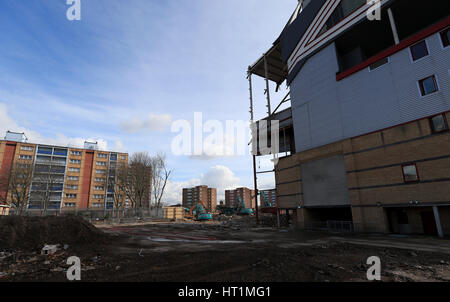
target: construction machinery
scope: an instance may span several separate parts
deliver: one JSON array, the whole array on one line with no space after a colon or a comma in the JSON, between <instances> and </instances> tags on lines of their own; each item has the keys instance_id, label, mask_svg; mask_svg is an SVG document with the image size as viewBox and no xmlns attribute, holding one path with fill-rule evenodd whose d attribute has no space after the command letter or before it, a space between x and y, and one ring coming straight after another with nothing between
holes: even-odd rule
<instances>
[{"instance_id":1,"label":"construction machinery","mask_svg":"<svg viewBox=\"0 0 450 302\"><path fill-rule=\"evenodd\" d=\"M234 214L235 212L235 208L231 207L223 206L225 205L219 205L221 206L217 206L217 210L220 214L230 216Z\"/></svg>"},{"instance_id":2,"label":"construction machinery","mask_svg":"<svg viewBox=\"0 0 450 302\"><path fill-rule=\"evenodd\" d=\"M250 208L246 208L245 202L243 200L239 195L238 198L238 204L236 208L236 213L239 215L253 215L254 213L253 209Z\"/></svg>"},{"instance_id":3,"label":"construction machinery","mask_svg":"<svg viewBox=\"0 0 450 302\"><path fill-rule=\"evenodd\" d=\"M186 208L185 209L188 213L185 214L185 218L192 219L194 219L198 221L208 221L212 220L212 214L208 213L205 209L204 205L200 202L195 203L190 209Z\"/></svg>"},{"instance_id":4,"label":"construction machinery","mask_svg":"<svg viewBox=\"0 0 450 302\"><path fill-rule=\"evenodd\" d=\"M253 215L254 213L253 209L249 208L246 208L245 202L243 200L239 195L237 204L233 207L228 207L223 205L216 207L220 214L221 214L230 216L235 214L240 215Z\"/></svg>"},{"instance_id":5,"label":"construction machinery","mask_svg":"<svg viewBox=\"0 0 450 302\"><path fill-rule=\"evenodd\" d=\"M272 202L268 200L267 196L266 195L259 192L260 195L263 196L264 202L264 206L261 210L261 213L271 214L276 215L276 210L277 212L276 205L272 204Z\"/></svg>"}]
</instances>

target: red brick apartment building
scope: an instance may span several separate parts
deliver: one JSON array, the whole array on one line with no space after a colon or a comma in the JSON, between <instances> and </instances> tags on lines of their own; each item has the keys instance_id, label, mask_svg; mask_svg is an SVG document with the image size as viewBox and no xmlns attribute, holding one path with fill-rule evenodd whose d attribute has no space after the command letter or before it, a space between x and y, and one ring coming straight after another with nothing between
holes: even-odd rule
<instances>
[{"instance_id":1,"label":"red brick apartment building","mask_svg":"<svg viewBox=\"0 0 450 302\"><path fill-rule=\"evenodd\" d=\"M197 203L200 202L202 203L208 212L213 213L216 211L217 205L217 188L208 188L208 186L202 185L203 186L198 186L191 188L183 188L183 199L182 203L184 208L190 208Z\"/></svg>"},{"instance_id":2,"label":"red brick apartment building","mask_svg":"<svg viewBox=\"0 0 450 302\"><path fill-rule=\"evenodd\" d=\"M0 140L0 177L8 178L13 165L18 163L31 164L33 168L33 175L27 207L27 211L42 211L43 190L49 191L48 211L84 210L89 209L96 210L109 209L113 208L114 180L118 167L128 165L128 154L118 152L102 151L97 149L96 143L85 143L85 148L73 148L29 143L23 133L8 132L4 140ZM7 187L1 189L0 195L10 197ZM0 214L7 214L6 208L4 204L0 208Z\"/></svg>"},{"instance_id":3,"label":"red brick apartment building","mask_svg":"<svg viewBox=\"0 0 450 302\"><path fill-rule=\"evenodd\" d=\"M234 190L226 190L225 193L225 206L230 207L235 207L238 205L239 201L239 197L244 201L246 208L255 209L256 207L256 200L255 191L245 187L241 188L238 188Z\"/></svg>"}]
</instances>

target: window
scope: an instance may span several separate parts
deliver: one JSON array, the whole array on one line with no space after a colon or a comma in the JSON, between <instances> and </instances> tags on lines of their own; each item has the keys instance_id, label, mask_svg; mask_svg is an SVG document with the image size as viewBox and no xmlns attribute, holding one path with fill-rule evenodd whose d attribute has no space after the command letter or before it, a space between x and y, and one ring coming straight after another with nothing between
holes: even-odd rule
<instances>
[{"instance_id":1,"label":"window","mask_svg":"<svg viewBox=\"0 0 450 302\"><path fill-rule=\"evenodd\" d=\"M64 207L76 207L76 203L64 203Z\"/></svg>"},{"instance_id":2,"label":"window","mask_svg":"<svg viewBox=\"0 0 450 302\"><path fill-rule=\"evenodd\" d=\"M71 155L80 156L82 155L82 151L71 151Z\"/></svg>"},{"instance_id":3,"label":"window","mask_svg":"<svg viewBox=\"0 0 450 302\"><path fill-rule=\"evenodd\" d=\"M94 202L93 207L98 208L104 207L103 206L103 204L101 203L95 203Z\"/></svg>"},{"instance_id":4,"label":"window","mask_svg":"<svg viewBox=\"0 0 450 302\"><path fill-rule=\"evenodd\" d=\"M69 176L68 179L70 181L78 181L79 179L79 177L71 176Z\"/></svg>"},{"instance_id":5,"label":"window","mask_svg":"<svg viewBox=\"0 0 450 302\"><path fill-rule=\"evenodd\" d=\"M45 154L50 155L54 152L53 151L51 148L47 148L39 147L37 152L39 153L37 154Z\"/></svg>"},{"instance_id":6,"label":"window","mask_svg":"<svg viewBox=\"0 0 450 302\"><path fill-rule=\"evenodd\" d=\"M104 191L104 186L95 186L94 190L95 188L95 190Z\"/></svg>"},{"instance_id":7,"label":"window","mask_svg":"<svg viewBox=\"0 0 450 302\"><path fill-rule=\"evenodd\" d=\"M63 156L67 156L67 150L65 149L54 149L54 153L53 153L54 155Z\"/></svg>"},{"instance_id":8,"label":"window","mask_svg":"<svg viewBox=\"0 0 450 302\"><path fill-rule=\"evenodd\" d=\"M32 156L28 155L19 155L19 159L24 160L31 160L32 158Z\"/></svg>"},{"instance_id":9,"label":"window","mask_svg":"<svg viewBox=\"0 0 450 302\"><path fill-rule=\"evenodd\" d=\"M425 40L422 41L410 47L411 54L413 62L414 61L416 61L424 57L428 56L429 52L428 51L427 45Z\"/></svg>"},{"instance_id":10,"label":"window","mask_svg":"<svg viewBox=\"0 0 450 302\"><path fill-rule=\"evenodd\" d=\"M107 181L103 178L95 178L95 182L104 182Z\"/></svg>"},{"instance_id":11,"label":"window","mask_svg":"<svg viewBox=\"0 0 450 302\"><path fill-rule=\"evenodd\" d=\"M96 173L99 174L106 174L106 170L96 170Z\"/></svg>"},{"instance_id":12,"label":"window","mask_svg":"<svg viewBox=\"0 0 450 302\"><path fill-rule=\"evenodd\" d=\"M110 154L110 160L113 161L117 161L117 154Z\"/></svg>"},{"instance_id":13,"label":"window","mask_svg":"<svg viewBox=\"0 0 450 302\"><path fill-rule=\"evenodd\" d=\"M78 189L78 185L66 185L66 189L71 190L77 190Z\"/></svg>"},{"instance_id":14,"label":"window","mask_svg":"<svg viewBox=\"0 0 450 302\"><path fill-rule=\"evenodd\" d=\"M79 160L71 159L70 162L72 164L81 164L81 160Z\"/></svg>"},{"instance_id":15,"label":"window","mask_svg":"<svg viewBox=\"0 0 450 302\"><path fill-rule=\"evenodd\" d=\"M29 146L22 146L21 145L20 150L25 151L32 151L35 149L33 147Z\"/></svg>"},{"instance_id":16,"label":"window","mask_svg":"<svg viewBox=\"0 0 450 302\"><path fill-rule=\"evenodd\" d=\"M445 116L442 114L431 118L430 119L430 123L432 132L435 133L443 132L448 130L448 125Z\"/></svg>"},{"instance_id":17,"label":"window","mask_svg":"<svg viewBox=\"0 0 450 302\"><path fill-rule=\"evenodd\" d=\"M94 195L94 199L104 199L104 195Z\"/></svg>"},{"instance_id":18,"label":"window","mask_svg":"<svg viewBox=\"0 0 450 302\"><path fill-rule=\"evenodd\" d=\"M428 95L432 93L437 92L438 90L437 82L435 77L434 75L429 77L428 77L419 81L419 85L422 97L423 96Z\"/></svg>"},{"instance_id":19,"label":"window","mask_svg":"<svg viewBox=\"0 0 450 302\"><path fill-rule=\"evenodd\" d=\"M447 29L443 31L440 33L441 39L443 46L444 47L448 47L450 44L450 28L447 28Z\"/></svg>"},{"instance_id":20,"label":"window","mask_svg":"<svg viewBox=\"0 0 450 302\"><path fill-rule=\"evenodd\" d=\"M98 156L98 158L102 158L106 159L107 158L107 154L99 153Z\"/></svg>"},{"instance_id":21,"label":"window","mask_svg":"<svg viewBox=\"0 0 450 302\"><path fill-rule=\"evenodd\" d=\"M69 170L69 172L80 172L80 168L75 168L71 167L67 170Z\"/></svg>"},{"instance_id":22,"label":"window","mask_svg":"<svg viewBox=\"0 0 450 302\"><path fill-rule=\"evenodd\" d=\"M66 194L66 198L69 199L76 199L77 198L77 194Z\"/></svg>"},{"instance_id":23,"label":"window","mask_svg":"<svg viewBox=\"0 0 450 302\"><path fill-rule=\"evenodd\" d=\"M106 162L96 162L96 165L101 166L106 166Z\"/></svg>"},{"instance_id":24,"label":"window","mask_svg":"<svg viewBox=\"0 0 450 302\"><path fill-rule=\"evenodd\" d=\"M403 173L404 182L417 182L420 180L419 177L417 169L417 166L414 164L410 165L406 165L402 167Z\"/></svg>"},{"instance_id":25,"label":"window","mask_svg":"<svg viewBox=\"0 0 450 302\"><path fill-rule=\"evenodd\" d=\"M371 66L370 64L369 70L371 71L376 69L388 63L389 63L389 57L387 57L385 58L380 60L375 63L374 62Z\"/></svg>"},{"instance_id":26,"label":"window","mask_svg":"<svg viewBox=\"0 0 450 302\"><path fill-rule=\"evenodd\" d=\"M120 159L121 157L121 160L126 160L126 155L121 155Z\"/></svg>"}]
</instances>

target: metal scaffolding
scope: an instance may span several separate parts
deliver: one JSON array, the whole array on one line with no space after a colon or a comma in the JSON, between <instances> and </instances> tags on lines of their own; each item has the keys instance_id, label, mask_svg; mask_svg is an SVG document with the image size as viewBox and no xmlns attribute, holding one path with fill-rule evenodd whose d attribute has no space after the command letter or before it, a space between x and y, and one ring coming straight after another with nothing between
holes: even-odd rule
<instances>
[{"instance_id":1,"label":"metal scaffolding","mask_svg":"<svg viewBox=\"0 0 450 302\"><path fill-rule=\"evenodd\" d=\"M255 123L253 90L252 75L255 74L265 79L265 85L264 94L266 97L267 119L273 118L277 111L282 105L290 100L290 92L285 96L273 112L271 109L270 81L277 83L276 91L278 91L280 86L285 80L287 77L287 67L283 62L281 58L281 52L279 42L278 40L271 49L266 53L253 65L248 67L247 74L247 78L249 82L250 115L250 119L252 126ZM257 146L256 155L253 151L253 162L254 186L256 201L256 221L259 225L259 216L258 197L259 193L258 186L258 174L269 173L273 173L274 170L257 172L256 159L259 153L257 138L253 137L251 142ZM278 204L277 205L277 217L278 225L280 224ZM284 136L284 146L286 146L286 139Z\"/></svg>"}]
</instances>

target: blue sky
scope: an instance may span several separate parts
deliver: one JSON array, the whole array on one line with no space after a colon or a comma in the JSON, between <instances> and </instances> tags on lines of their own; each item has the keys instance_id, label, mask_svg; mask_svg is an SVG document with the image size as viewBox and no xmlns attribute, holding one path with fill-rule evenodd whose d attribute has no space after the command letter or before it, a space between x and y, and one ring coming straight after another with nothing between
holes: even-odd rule
<instances>
[{"instance_id":1,"label":"blue sky","mask_svg":"<svg viewBox=\"0 0 450 302\"><path fill-rule=\"evenodd\" d=\"M69 21L66 17L67 6L65 0L1 0L0 6L0 131L25 131L31 142L78 145L86 139L98 141L104 148L129 152L146 151L150 153L163 152L167 154L169 167L174 171L165 201L177 203L183 186L203 183L219 187L219 199L223 194L223 189L235 186L253 186L251 156L246 156L199 159L171 154L170 144L176 134L170 132L170 122L179 119L192 120L194 112L202 112L205 120L249 120L248 83L245 77L246 68L267 50L280 33L297 4L295 0L82 0L81 21ZM262 79L255 79L258 118L263 117L265 108ZM273 187L273 174L261 178L262 188ZM284 97L284 89L275 99ZM267 162L262 161L261 168L267 167Z\"/></svg>"}]
</instances>

